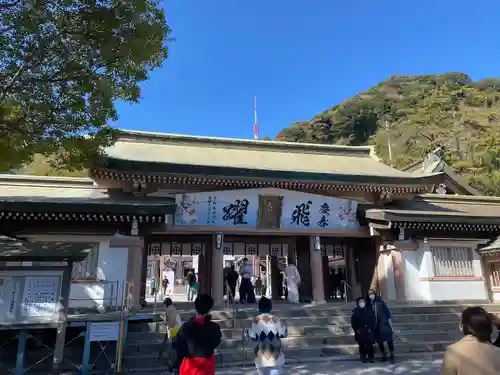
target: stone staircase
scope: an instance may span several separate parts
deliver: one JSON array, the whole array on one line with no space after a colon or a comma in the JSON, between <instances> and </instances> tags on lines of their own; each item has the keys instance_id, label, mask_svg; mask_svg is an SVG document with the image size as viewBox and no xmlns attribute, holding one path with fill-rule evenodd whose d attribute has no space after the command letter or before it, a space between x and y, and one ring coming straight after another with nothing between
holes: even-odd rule
<instances>
[{"instance_id":1,"label":"stone staircase","mask_svg":"<svg viewBox=\"0 0 500 375\"><path fill-rule=\"evenodd\" d=\"M289 336L283 341L285 357L288 363L299 363L322 358L345 360L351 358L356 358L357 350L350 324L350 317L353 306L346 307L338 304L325 304L316 306L304 305L300 306L280 305L275 306L274 313L282 318L287 324ZM395 333L395 346L397 355L404 356L412 353L441 352L451 343L461 338L462 334L459 330L459 321L460 313L468 305L458 304L441 304L437 305L390 305ZM256 307L252 308L241 308L236 313L236 320L234 311L214 311L212 317L222 328L223 340L216 355L218 367L239 366L251 366L253 362L252 356L253 346L251 342L242 340L242 329L250 326L252 317L256 314ZM157 355L164 337L163 325L155 323L142 323L130 327L124 351L123 365L125 369L153 369L161 368L163 364L157 364ZM489 312L500 313L500 305L483 305ZM184 321L192 315L192 311L185 310L181 313Z\"/></svg>"}]
</instances>

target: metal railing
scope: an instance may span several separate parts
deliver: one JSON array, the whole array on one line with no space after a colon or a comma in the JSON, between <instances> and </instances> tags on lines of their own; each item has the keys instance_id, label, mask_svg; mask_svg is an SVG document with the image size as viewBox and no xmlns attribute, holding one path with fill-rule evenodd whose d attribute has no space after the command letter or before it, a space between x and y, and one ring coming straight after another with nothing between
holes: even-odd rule
<instances>
[{"instance_id":1,"label":"metal railing","mask_svg":"<svg viewBox=\"0 0 500 375\"><path fill-rule=\"evenodd\" d=\"M82 281L78 282L72 282L70 292L70 296L68 299L69 307L70 311L76 310L97 309L101 308L105 311L118 311L122 308L121 301L123 294L127 294L126 286L128 281L112 281L102 280L97 283L88 284ZM102 287L103 291L102 297L92 296L85 290L78 292L73 291L73 294L83 294L87 297L81 298L70 297L72 293L71 289L74 288L76 289L80 287L83 289L97 287Z\"/></svg>"},{"instance_id":2,"label":"metal railing","mask_svg":"<svg viewBox=\"0 0 500 375\"><path fill-rule=\"evenodd\" d=\"M233 295L232 291L227 282L225 282L226 289L227 293L226 308L228 310L232 310L233 316L233 329L236 329L237 317L237 311L238 313L237 305L235 301L235 295Z\"/></svg>"},{"instance_id":3,"label":"metal railing","mask_svg":"<svg viewBox=\"0 0 500 375\"><path fill-rule=\"evenodd\" d=\"M344 301L346 308L348 304L348 291L351 290L352 292L352 286L348 284L345 280L342 280L341 283L343 284L344 294Z\"/></svg>"}]
</instances>

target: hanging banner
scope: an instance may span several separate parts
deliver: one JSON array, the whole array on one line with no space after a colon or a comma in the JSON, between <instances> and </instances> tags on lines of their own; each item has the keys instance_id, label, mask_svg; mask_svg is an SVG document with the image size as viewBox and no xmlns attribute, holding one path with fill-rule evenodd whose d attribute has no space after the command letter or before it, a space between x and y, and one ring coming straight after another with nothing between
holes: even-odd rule
<instances>
[{"instance_id":1,"label":"hanging banner","mask_svg":"<svg viewBox=\"0 0 500 375\"><path fill-rule=\"evenodd\" d=\"M238 190L236 191L231 191L191 193L180 194L176 195L176 200L177 210L175 220L175 225L196 225L219 226L246 226L255 227L257 223L258 201L258 196L250 190Z\"/></svg>"},{"instance_id":2,"label":"hanging banner","mask_svg":"<svg viewBox=\"0 0 500 375\"><path fill-rule=\"evenodd\" d=\"M281 197L276 201L281 203L281 217L279 223L280 227L286 229L300 228L349 229L360 228L356 215L357 205L356 201L278 189L249 189L247 190L238 190L177 194L176 199L177 211L175 217L175 225L188 225L220 227L224 226L249 227L257 227L259 209L268 209L267 204L260 204L270 197Z\"/></svg>"},{"instance_id":3,"label":"hanging banner","mask_svg":"<svg viewBox=\"0 0 500 375\"><path fill-rule=\"evenodd\" d=\"M315 195L292 192L293 193L284 196L281 220L281 228L321 228L344 229L352 229L360 227L356 216L357 208L357 202L355 201Z\"/></svg>"}]
</instances>

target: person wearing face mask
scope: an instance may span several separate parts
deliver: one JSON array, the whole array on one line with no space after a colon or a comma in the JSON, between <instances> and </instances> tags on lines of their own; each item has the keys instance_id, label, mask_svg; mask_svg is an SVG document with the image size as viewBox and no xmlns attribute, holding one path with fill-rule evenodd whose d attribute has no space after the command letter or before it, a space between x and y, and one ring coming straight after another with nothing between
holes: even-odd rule
<instances>
[{"instance_id":1,"label":"person wearing face mask","mask_svg":"<svg viewBox=\"0 0 500 375\"><path fill-rule=\"evenodd\" d=\"M372 311L366 308L364 299L360 296L356 301L357 307L353 310L351 318L351 326L355 334L355 341L358 343L360 358L363 363L369 362L374 363L374 350L373 345L375 341L374 331L375 333L375 320Z\"/></svg>"},{"instance_id":2,"label":"person wearing face mask","mask_svg":"<svg viewBox=\"0 0 500 375\"><path fill-rule=\"evenodd\" d=\"M370 289L367 296L366 303L366 307L373 315L375 330L375 339L379 347L382 357L382 361L387 361L388 357L385 348L384 343L387 343L391 361L394 361L393 327L392 326L391 313L389 308L379 295L378 297L374 290Z\"/></svg>"},{"instance_id":3,"label":"person wearing face mask","mask_svg":"<svg viewBox=\"0 0 500 375\"><path fill-rule=\"evenodd\" d=\"M443 375L495 375L500 374L500 348L494 346L491 342L491 336L493 329L491 316L481 307L468 307L462 313L460 327L465 337L453 345L448 346L445 352L440 374Z\"/></svg>"}]
</instances>

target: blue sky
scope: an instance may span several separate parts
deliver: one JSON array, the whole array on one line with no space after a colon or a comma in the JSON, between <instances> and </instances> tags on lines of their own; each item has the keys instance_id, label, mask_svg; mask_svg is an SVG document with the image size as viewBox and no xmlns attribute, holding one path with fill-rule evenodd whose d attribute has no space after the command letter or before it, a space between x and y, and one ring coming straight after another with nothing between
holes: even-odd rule
<instances>
[{"instance_id":1,"label":"blue sky","mask_svg":"<svg viewBox=\"0 0 500 375\"><path fill-rule=\"evenodd\" d=\"M253 99L256 94L260 136L275 136L278 131L296 120L308 119L339 102L395 74L425 74L455 71L469 74L473 79L500 76L500 36L499 27L500 1L440 0L405 1L401 0L309 0L165 0L165 8L176 42L171 46L169 58L162 68L151 73L150 80L142 85L142 101L138 104L117 104L120 117L115 126L125 129L244 138L253 138Z\"/></svg>"}]
</instances>

